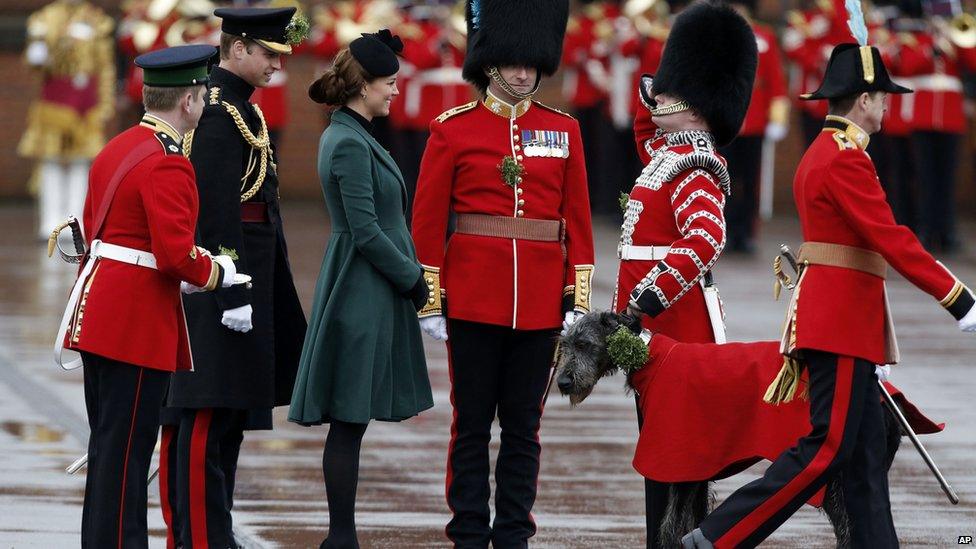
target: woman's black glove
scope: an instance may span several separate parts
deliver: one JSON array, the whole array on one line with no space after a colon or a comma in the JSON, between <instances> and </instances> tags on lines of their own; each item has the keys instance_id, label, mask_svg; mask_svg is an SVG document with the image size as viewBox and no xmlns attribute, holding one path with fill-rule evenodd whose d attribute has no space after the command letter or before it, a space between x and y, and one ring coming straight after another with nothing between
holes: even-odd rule
<instances>
[{"instance_id":1,"label":"woman's black glove","mask_svg":"<svg viewBox=\"0 0 976 549\"><path fill-rule=\"evenodd\" d=\"M426 304L430 296L429 289L425 279L424 272L421 271L419 278L412 288L408 291L406 295L413 303L417 312L419 312Z\"/></svg>"}]
</instances>

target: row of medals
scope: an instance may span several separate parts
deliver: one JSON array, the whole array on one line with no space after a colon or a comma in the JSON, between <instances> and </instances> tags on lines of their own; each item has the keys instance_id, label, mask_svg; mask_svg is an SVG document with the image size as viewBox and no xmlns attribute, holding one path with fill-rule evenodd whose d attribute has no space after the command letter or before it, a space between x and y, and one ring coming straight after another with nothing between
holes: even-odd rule
<instances>
[{"instance_id":1,"label":"row of medals","mask_svg":"<svg viewBox=\"0 0 976 549\"><path fill-rule=\"evenodd\" d=\"M534 132L526 131L523 137L523 151L525 156L534 157L568 158L569 154L568 139L568 132L552 132L552 135L547 135L543 132Z\"/></svg>"}]
</instances>

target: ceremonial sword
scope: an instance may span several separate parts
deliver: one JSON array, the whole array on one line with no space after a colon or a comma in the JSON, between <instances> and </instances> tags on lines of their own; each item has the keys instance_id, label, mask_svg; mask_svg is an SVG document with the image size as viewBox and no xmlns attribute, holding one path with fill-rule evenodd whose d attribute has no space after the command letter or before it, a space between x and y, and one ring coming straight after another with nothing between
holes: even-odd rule
<instances>
[{"instance_id":1,"label":"ceremonial sword","mask_svg":"<svg viewBox=\"0 0 976 549\"><path fill-rule=\"evenodd\" d=\"M885 403L896 419L903 432L907 435L911 442L939 483L941 488L951 503L955 505L959 503L959 498L930 455L924 447L916 434L911 427L908 421L881 380L877 379L877 383L882 396ZM799 265L797 260L793 255L789 247L785 244L780 245L781 254L794 269L799 277Z\"/></svg>"}]
</instances>

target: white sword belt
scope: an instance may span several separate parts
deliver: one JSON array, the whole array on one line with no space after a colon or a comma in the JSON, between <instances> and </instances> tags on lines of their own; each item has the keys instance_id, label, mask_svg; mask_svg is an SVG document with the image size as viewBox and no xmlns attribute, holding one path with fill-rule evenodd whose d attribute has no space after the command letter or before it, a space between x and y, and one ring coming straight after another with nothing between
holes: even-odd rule
<instances>
[{"instance_id":1,"label":"white sword belt","mask_svg":"<svg viewBox=\"0 0 976 549\"><path fill-rule=\"evenodd\" d=\"M75 369L81 365L81 359L79 358L65 364L62 357L64 339L69 328L84 287L93 270L98 259L108 259L151 269L157 270L156 259L152 253L103 242L97 239L92 242L87 260L73 287L65 310L60 325L55 343L55 360L58 365L67 370Z\"/></svg>"},{"instance_id":2,"label":"white sword belt","mask_svg":"<svg viewBox=\"0 0 976 549\"><path fill-rule=\"evenodd\" d=\"M621 245L618 250L618 258L622 260L640 260L644 261L661 260L665 258L671 250L670 246L649 246Z\"/></svg>"}]
</instances>

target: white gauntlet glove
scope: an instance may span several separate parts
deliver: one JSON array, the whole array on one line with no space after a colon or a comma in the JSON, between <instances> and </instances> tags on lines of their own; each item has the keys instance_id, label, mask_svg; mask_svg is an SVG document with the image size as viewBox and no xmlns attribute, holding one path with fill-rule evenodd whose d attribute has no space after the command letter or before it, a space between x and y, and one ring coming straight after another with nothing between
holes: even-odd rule
<instances>
[{"instance_id":1,"label":"white gauntlet glove","mask_svg":"<svg viewBox=\"0 0 976 549\"><path fill-rule=\"evenodd\" d=\"M888 381L890 375L891 369L891 365L886 365L882 366L877 364L875 372L879 380L883 383Z\"/></svg>"},{"instance_id":2,"label":"white gauntlet glove","mask_svg":"<svg viewBox=\"0 0 976 549\"><path fill-rule=\"evenodd\" d=\"M232 330L243 333L249 332L252 328L252 312L253 310L251 305L245 305L234 309L224 310L221 322L223 325Z\"/></svg>"},{"instance_id":3,"label":"white gauntlet glove","mask_svg":"<svg viewBox=\"0 0 976 549\"><path fill-rule=\"evenodd\" d=\"M976 332L976 306L973 306L962 319L958 320L958 325L961 331L969 333Z\"/></svg>"},{"instance_id":4,"label":"white gauntlet glove","mask_svg":"<svg viewBox=\"0 0 976 549\"><path fill-rule=\"evenodd\" d=\"M218 263L223 269L223 277L221 283L221 287L226 288L232 286L234 282L234 278L237 272L236 270L236 266L231 258L226 255L217 255L212 258L212 260Z\"/></svg>"},{"instance_id":5,"label":"white gauntlet glove","mask_svg":"<svg viewBox=\"0 0 976 549\"><path fill-rule=\"evenodd\" d=\"M565 313L561 331L559 336L565 336L570 326L572 326L577 320L583 316L583 313L573 310Z\"/></svg>"},{"instance_id":6,"label":"white gauntlet glove","mask_svg":"<svg viewBox=\"0 0 976 549\"><path fill-rule=\"evenodd\" d=\"M765 137L774 142L778 142L784 139L788 132L788 128L785 124L772 122L765 127Z\"/></svg>"},{"instance_id":7,"label":"white gauntlet glove","mask_svg":"<svg viewBox=\"0 0 976 549\"><path fill-rule=\"evenodd\" d=\"M422 331L437 341L446 341L448 338L446 327L446 318L442 315L438 315L422 318L419 321Z\"/></svg>"}]
</instances>

